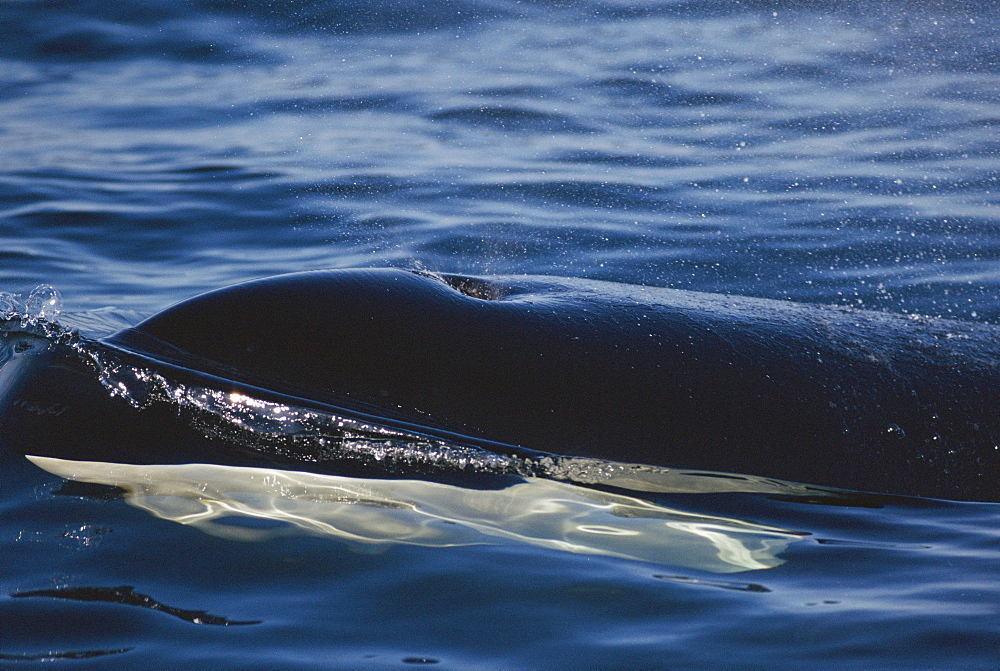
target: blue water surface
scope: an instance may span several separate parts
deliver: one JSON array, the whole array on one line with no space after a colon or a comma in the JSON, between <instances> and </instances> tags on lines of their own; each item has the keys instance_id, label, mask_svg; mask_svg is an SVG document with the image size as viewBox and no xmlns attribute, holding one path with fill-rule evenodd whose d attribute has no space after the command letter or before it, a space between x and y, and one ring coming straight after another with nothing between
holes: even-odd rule
<instances>
[{"instance_id":1,"label":"blue water surface","mask_svg":"<svg viewBox=\"0 0 1000 671\"><path fill-rule=\"evenodd\" d=\"M984 321L1000 322L1000 77L999 6L991 0L742 0L693 2L460 0L452 1L19 0L0 4L0 289L23 295L47 283L63 294L68 323L96 329L126 324L201 291L272 274L322 268L391 266L479 274L544 273ZM438 668L475 669L800 668L997 668L1000 646L997 505L872 497L820 501L744 492L649 494L654 505L780 531L771 560L730 572L667 552L663 560L577 552L489 534L449 546L351 540L243 508L216 519L211 531L176 518L199 500L177 488L130 496L105 484L65 479L3 451L0 498L0 668ZM693 527L702 539L719 529L701 520Z\"/></svg>"}]
</instances>

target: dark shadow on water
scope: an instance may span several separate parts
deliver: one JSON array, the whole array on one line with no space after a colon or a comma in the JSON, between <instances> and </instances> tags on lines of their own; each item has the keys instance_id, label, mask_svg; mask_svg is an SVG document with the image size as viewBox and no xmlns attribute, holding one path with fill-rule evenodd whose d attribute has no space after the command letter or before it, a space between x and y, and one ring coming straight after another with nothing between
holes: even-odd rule
<instances>
[{"instance_id":1,"label":"dark shadow on water","mask_svg":"<svg viewBox=\"0 0 1000 671\"><path fill-rule=\"evenodd\" d=\"M707 580L685 576L655 574L652 576L656 579L665 580L677 583L711 587L728 590L762 593L768 593L773 590L757 583L737 582L711 580Z\"/></svg>"},{"instance_id":2,"label":"dark shadow on water","mask_svg":"<svg viewBox=\"0 0 1000 671\"><path fill-rule=\"evenodd\" d=\"M61 599L115 603L146 608L163 612L194 624L226 626L260 624L260 620L248 621L237 621L214 615L207 614L206 611L181 609L165 605L146 595L135 592L132 586L114 587L65 587L53 589L10 593L11 598L47 597Z\"/></svg>"},{"instance_id":3,"label":"dark shadow on water","mask_svg":"<svg viewBox=\"0 0 1000 671\"><path fill-rule=\"evenodd\" d=\"M56 490L52 493L58 496L65 496L98 500L111 501L124 499L127 493L123 488L97 483L90 483L67 480Z\"/></svg>"},{"instance_id":4,"label":"dark shadow on water","mask_svg":"<svg viewBox=\"0 0 1000 671\"><path fill-rule=\"evenodd\" d=\"M27 662L49 662L59 660L73 660L88 659L124 653L132 650L135 648L129 647L120 649L98 650L66 651L62 652L54 651L48 651L40 653L31 654L27 653L21 654L0 652L0 660L4 661Z\"/></svg>"}]
</instances>

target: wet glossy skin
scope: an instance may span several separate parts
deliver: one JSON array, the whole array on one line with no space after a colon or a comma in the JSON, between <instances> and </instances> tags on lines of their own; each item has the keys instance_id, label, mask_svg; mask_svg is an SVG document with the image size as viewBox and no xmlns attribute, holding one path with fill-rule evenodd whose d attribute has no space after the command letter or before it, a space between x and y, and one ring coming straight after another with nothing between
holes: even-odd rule
<instances>
[{"instance_id":1,"label":"wet glossy skin","mask_svg":"<svg viewBox=\"0 0 1000 671\"><path fill-rule=\"evenodd\" d=\"M192 298L108 339L107 344L179 376L208 374L228 385L356 413L501 451L533 450L671 467L730 471L847 488L951 498L995 500L1000 424L993 398L1000 374L1000 328L763 300L555 278L469 278L427 275L400 270L346 270L295 274L251 282ZM30 418L37 442L45 443L44 427L53 417L9 411L6 427ZM163 443L161 438L140 434L133 443ZM184 423L166 412L156 423Z\"/></svg>"}]
</instances>

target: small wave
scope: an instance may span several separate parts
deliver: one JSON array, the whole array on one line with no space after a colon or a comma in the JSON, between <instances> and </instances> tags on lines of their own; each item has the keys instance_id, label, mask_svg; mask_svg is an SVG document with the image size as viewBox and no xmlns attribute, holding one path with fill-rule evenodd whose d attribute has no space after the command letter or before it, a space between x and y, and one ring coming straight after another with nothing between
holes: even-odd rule
<instances>
[{"instance_id":1,"label":"small wave","mask_svg":"<svg viewBox=\"0 0 1000 671\"><path fill-rule=\"evenodd\" d=\"M17 319L30 324L46 321L53 321L61 314L63 304L61 294L49 284L43 284L35 288L22 303L20 295L7 292L0 292L0 317L7 320L13 320Z\"/></svg>"},{"instance_id":2,"label":"small wave","mask_svg":"<svg viewBox=\"0 0 1000 671\"><path fill-rule=\"evenodd\" d=\"M66 327L54 320L62 314L62 297L51 285L44 284L37 287L24 299L18 294L7 292L0 292L0 367L14 354L34 348L35 344L32 339L40 339L44 342L75 347L81 341L76 330Z\"/></svg>"},{"instance_id":3,"label":"small wave","mask_svg":"<svg viewBox=\"0 0 1000 671\"><path fill-rule=\"evenodd\" d=\"M620 102L624 100L639 104L647 104L662 107L675 107L684 108L749 104L753 101L748 96L720 91L696 91L672 84L639 77L621 76L597 81L593 86Z\"/></svg>"},{"instance_id":4,"label":"small wave","mask_svg":"<svg viewBox=\"0 0 1000 671\"><path fill-rule=\"evenodd\" d=\"M459 123L479 129L485 128L507 132L564 133L583 133L590 132L594 129L574 121L567 115L514 106L480 105L482 106L459 107L432 114L429 118L435 121L446 121Z\"/></svg>"}]
</instances>

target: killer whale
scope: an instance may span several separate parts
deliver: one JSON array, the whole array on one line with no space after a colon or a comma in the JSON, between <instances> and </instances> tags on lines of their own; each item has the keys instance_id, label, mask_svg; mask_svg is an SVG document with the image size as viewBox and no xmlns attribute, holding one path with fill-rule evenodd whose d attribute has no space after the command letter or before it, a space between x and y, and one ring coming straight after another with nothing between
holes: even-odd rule
<instances>
[{"instance_id":1,"label":"killer whale","mask_svg":"<svg viewBox=\"0 0 1000 671\"><path fill-rule=\"evenodd\" d=\"M1000 416L994 396L1000 380L1000 328L991 325L583 280L529 276L486 278L391 269L309 271L252 281L193 297L93 345L132 369L265 402L328 411L379 427L528 459L555 454L682 469L705 469L864 491L965 500L1000 501ZM330 470L330 459L299 444L270 451L233 448L234 438L200 424L166 400L138 404L98 381L98 371L71 346L25 337L0 371L0 438L14 451L37 456L132 463L216 463L238 465L291 459L304 470Z\"/></svg>"}]
</instances>

